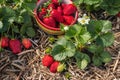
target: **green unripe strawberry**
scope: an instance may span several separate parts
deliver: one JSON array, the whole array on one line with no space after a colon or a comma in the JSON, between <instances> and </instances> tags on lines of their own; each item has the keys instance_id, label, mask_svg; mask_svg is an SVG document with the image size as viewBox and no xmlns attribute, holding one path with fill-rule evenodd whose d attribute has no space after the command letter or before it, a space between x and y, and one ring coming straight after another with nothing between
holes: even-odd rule
<instances>
[{"instance_id":1,"label":"green unripe strawberry","mask_svg":"<svg viewBox=\"0 0 120 80\"><path fill-rule=\"evenodd\" d=\"M53 43L55 40L55 38L53 37L49 37L49 42Z\"/></svg>"},{"instance_id":2,"label":"green unripe strawberry","mask_svg":"<svg viewBox=\"0 0 120 80\"><path fill-rule=\"evenodd\" d=\"M48 46L45 50L46 53L50 53L52 49L49 47Z\"/></svg>"},{"instance_id":3,"label":"green unripe strawberry","mask_svg":"<svg viewBox=\"0 0 120 80\"><path fill-rule=\"evenodd\" d=\"M63 63L64 64L59 64L58 69L57 67L57 72L62 72L66 67L67 66Z\"/></svg>"}]
</instances>

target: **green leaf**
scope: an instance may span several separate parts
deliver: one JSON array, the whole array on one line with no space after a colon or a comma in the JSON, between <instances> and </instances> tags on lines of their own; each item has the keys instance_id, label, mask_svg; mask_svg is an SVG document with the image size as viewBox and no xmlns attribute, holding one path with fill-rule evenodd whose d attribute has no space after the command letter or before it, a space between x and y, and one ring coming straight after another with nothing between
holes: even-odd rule
<instances>
[{"instance_id":1,"label":"green leaf","mask_svg":"<svg viewBox=\"0 0 120 80\"><path fill-rule=\"evenodd\" d=\"M18 26L13 26L13 28L12 28L15 33L19 33L19 29Z\"/></svg>"},{"instance_id":2,"label":"green leaf","mask_svg":"<svg viewBox=\"0 0 120 80\"><path fill-rule=\"evenodd\" d=\"M64 46L66 46L66 44L68 40L66 38L62 37L63 38L59 38L59 39L56 43L56 44Z\"/></svg>"},{"instance_id":3,"label":"green leaf","mask_svg":"<svg viewBox=\"0 0 120 80\"><path fill-rule=\"evenodd\" d=\"M101 57L102 59L101 60L105 63L107 63L111 61L112 59L110 54L106 51L105 50L102 54L101 52Z\"/></svg>"},{"instance_id":4,"label":"green leaf","mask_svg":"<svg viewBox=\"0 0 120 80\"><path fill-rule=\"evenodd\" d=\"M92 60L94 65L98 66L102 65L102 61L100 57L94 56L93 55Z\"/></svg>"},{"instance_id":5,"label":"green leaf","mask_svg":"<svg viewBox=\"0 0 120 80\"><path fill-rule=\"evenodd\" d=\"M51 54L54 58L56 60L61 61L67 58L68 56L68 58L74 56L75 52L75 45L70 41L65 40L65 38L61 38L63 39L58 40L58 42L56 42L56 43L52 50ZM62 44L62 42L63 42L63 43Z\"/></svg>"},{"instance_id":6,"label":"green leaf","mask_svg":"<svg viewBox=\"0 0 120 80\"><path fill-rule=\"evenodd\" d=\"M90 57L86 54L79 51L77 51L75 55L75 58L77 62L77 66L81 69L85 69L88 64L90 61Z\"/></svg>"},{"instance_id":7,"label":"green leaf","mask_svg":"<svg viewBox=\"0 0 120 80\"><path fill-rule=\"evenodd\" d=\"M10 25L8 21L8 17L6 20L4 17L2 21L3 25L2 29L0 29L0 32L5 32L9 29L8 28Z\"/></svg>"},{"instance_id":8,"label":"green leaf","mask_svg":"<svg viewBox=\"0 0 120 80\"><path fill-rule=\"evenodd\" d=\"M84 58L81 62L81 66L80 69L85 69L87 67L88 63L89 62L85 59Z\"/></svg>"},{"instance_id":9,"label":"green leaf","mask_svg":"<svg viewBox=\"0 0 120 80\"><path fill-rule=\"evenodd\" d=\"M2 13L1 13L4 18L13 17L17 16L16 15L15 11L11 8L7 6L3 7L2 8Z\"/></svg>"},{"instance_id":10,"label":"green leaf","mask_svg":"<svg viewBox=\"0 0 120 80\"><path fill-rule=\"evenodd\" d=\"M95 20L91 20L89 24L88 23L87 28L88 32L90 32L92 36L95 36L99 34L100 31L101 33L102 27L100 21Z\"/></svg>"},{"instance_id":11,"label":"green leaf","mask_svg":"<svg viewBox=\"0 0 120 80\"><path fill-rule=\"evenodd\" d=\"M29 37L34 37L35 35L35 30L31 27L27 27L27 28L26 32Z\"/></svg>"},{"instance_id":12,"label":"green leaf","mask_svg":"<svg viewBox=\"0 0 120 80\"><path fill-rule=\"evenodd\" d=\"M2 21L0 21L0 29L2 29L3 25Z\"/></svg>"},{"instance_id":13,"label":"green leaf","mask_svg":"<svg viewBox=\"0 0 120 80\"><path fill-rule=\"evenodd\" d=\"M90 24L87 25L87 28L90 33L95 36L95 35L99 35L101 33L106 33L110 31L111 31L112 26L110 21L102 20L92 20L91 19Z\"/></svg>"},{"instance_id":14,"label":"green leaf","mask_svg":"<svg viewBox=\"0 0 120 80\"><path fill-rule=\"evenodd\" d=\"M111 15L116 15L120 10L120 0L104 0L101 4L101 6L100 7L105 10Z\"/></svg>"},{"instance_id":15,"label":"green leaf","mask_svg":"<svg viewBox=\"0 0 120 80\"><path fill-rule=\"evenodd\" d=\"M83 32L77 35L77 40L78 38L79 43L84 44L88 42L88 41L91 37L92 36L88 33L90 32L84 31L86 32Z\"/></svg>"},{"instance_id":16,"label":"green leaf","mask_svg":"<svg viewBox=\"0 0 120 80\"><path fill-rule=\"evenodd\" d=\"M67 55L65 52L61 52L63 53L60 53L54 56L54 59L58 61L61 61L66 59Z\"/></svg>"},{"instance_id":17,"label":"green leaf","mask_svg":"<svg viewBox=\"0 0 120 80\"><path fill-rule=\"evenodd\" d=\"M79 5L83 3L84 0L73 0L74 4L79 6Z\"/></svg>"},{"instance_id":18,"label":"green leaf","mask_svg":"<svg viewBox=\"0 0 120 80\"><path fill-rule=\"evenodd\" d=\"M71 26L70 25L69 30L66 31L65 36L65 37L70 38L74 37L74 36L80 32L82 28L80 25L76 24Z\"/></svg>"},{"instance_id":19,"label":"green leaf","mask_svg":"<svg viewBox=\"0 0 120 80\"><path fill-rule=\"evenodd\" d=\"M109 21L101 21L102 27L103 25L101 32L106 32L104 33L111 31L112 27L112 23Z\"/></svg>"},{"instance_id":20,"label":"green leaf","mask_svg":"<svg viewBox=\"0 0 120 80\"><path fill-rule=\"evenodd\" d=\"M25 24L21 26L20 31L21 35L25 35L27 28L28 27L27 24Z\"/></svg>"},{"instance_id":21,"label":"green leaf","mask_svg":"<svg viewBox=\"0 0 120 80\"><path fill-rule=\"evenodd\" d=\"M31 21L31 16L27 13L29 12L25 12L20 15L23 17L23 21L25 24L29 23L29 24L33 23Z\"/></svg>"},{"instance_id":22,"label":"green leaf","mask_svg":"<svg viewBox=\"0 0 120 80\"><path fill-rule=\"evenodd\" d=\"M98 3L102 1L100 0L84 0L84 3L88 5L93 5Z\"/></svg>"},{"instance_id":23,"label":"green leaf","mask_svg":"<svg viewBox=\"0 0 120 80\"><path fill-rule=\"evenodd\" d=\"M21 23L23 23L24 19L22 16L18 16L16 19L16 22Z\"/></svg>"},{"instance_id":24,"label":"green leaf","mask_svg":"<svg viewBox=\"0 0 120 80\"><path fill-rule=\"evenodd\" d=\"M88 51L90 51L90 52L95 54L93 55L98 55L100 53L104 51L104 47L99 45L97 45L93 44L95 45L91 45L88 47Z\"/></svg>"},{"instance_id":25,"label":"green leaf","mask_svg":"<svg viewBox=\"0 0 120 80\"><path fill-rule=\"evenodd\" d=\"M15 17L10 17L8 20L9 23L12 24L13 24L14 20L15 22Z\"/></svg>"},{"instance_id":26,"label":"green leaf","mask_svg":"<svg viewBox=\"0 0 120 80\"><path fill-rule=\"evenodd\" d=\"M58 45L54 46L54 48L52 50L51 54L54 58L54 59L58 60L62 61L61 60L65 59L67 55L64 53L65 49L62 45Z\"/></svg>"},{"instance_id":27,"label":"green leaf","mask_svg":"<svg viewBox=\"0 0 120 80\"><path fill-rule=\"evenodd\" d=\"M109 32L107 33L106 33L100 36L98 40L96 40L96 43L100 45L103 45L105 47L111 46L112 45L114 41L114 37L113 33Z\"/></svg>"}]
</instances>

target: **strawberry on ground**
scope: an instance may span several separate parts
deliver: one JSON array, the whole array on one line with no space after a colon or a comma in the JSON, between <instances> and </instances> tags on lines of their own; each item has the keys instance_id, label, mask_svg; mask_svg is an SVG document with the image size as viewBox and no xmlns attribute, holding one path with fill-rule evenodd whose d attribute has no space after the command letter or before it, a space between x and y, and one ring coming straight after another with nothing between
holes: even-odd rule
<instances>
[{"instance_id":1,"label":"strawberry on ground","mask_svg":"<svg viewBox=\"0 0 120 80\"><path fill-rule=\"evenodd\" d=\"M23 46L27 49L29 49L32 45L31 41L29 39L25 38L23 38L22 41Z\"/></svg>"},{"instance_id":2,"label":"strawberry on ground","mask_svg":"<svg viewBox=\"0 0 120 80\"><path fill-rule=\"evenodd\" d=\"M14 54L19 54L17 53L21 52L21 45L20 41L16 39L13 39L9 41L9 46L10 48Z\"/></svg>"},{"instance_id":3,"label":"strawberry on ground","mask_svg":"<svg viewBox=\"0 0 120 80\"><path fill-rule=\"evenodd\" d=\"M55 28L56 26L56 21L52 18L54 17L48 16L50 17L45 17L43 18L43 22L47 25Z\"/></svg>"},{"instance_id":4,"label":"strawberry on ground","mask_svg":"<svg viewBox=\"0 0 120 80\"><path fill-rule=\"evenodd\" d=\"M0 47L4 48L7 47L8 47L9 43L9 41L8 37L2 37L0 41Z\"/></svg>"},{"instance_id":5,"label":"strawberry on ground","mask_svg":"<svg viewBox=\"0 0 120 80\"><path fill-rule=\"evenodd\" d=\"M65 21L65 23L64 21L65 25L69 25L72 24L73 20L74 22L74 17L72 16L63 16Z\"/></svg>"},{"instance_id":6,"label":"strawberry on ground","mask_svg":"<svg viewBox=\"0 0 120 80\"><path fill-rule=\"evenodd\" d=\"M50 68L50 72L55 73L57 72L57 69L59 65L59 62L58 61L54 61L53 64L51 64Z\"/></svg>"},{"instance_id":7,"label":"strawberry on ground","mask_svg":"<svg viewBox=\"0 0 120 80\"><path fill-rule=\"evenodd\" d=\"M63 11L64 15L71 15L75 13L77 9L75 5L73 4L68 4L64 7Z\"/></svg>"},{"instance_id":8,"label":"strawberry on ground","mask_svg":"<svg viewBox=\"0 0 120 80\"><path fill-rule=\"evenodd\" d=\"M53 57L49 55L45 55L42 59L42 63L44 67L45 66L49 67L54 61Z\"/></svg>"}]
</instances>

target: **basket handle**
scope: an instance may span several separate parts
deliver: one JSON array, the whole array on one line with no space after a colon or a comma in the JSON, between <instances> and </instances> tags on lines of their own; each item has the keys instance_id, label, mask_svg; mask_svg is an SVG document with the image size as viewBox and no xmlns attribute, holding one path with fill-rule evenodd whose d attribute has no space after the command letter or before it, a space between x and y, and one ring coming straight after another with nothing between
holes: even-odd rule
<instances>
[{"instance_id":1,"label":"basket handle","mask_svg":"<svg viewBox=\"0 0 120 80\"><path fill-rule=\"evenodd\" d=\"M47 0L39 0L37 3L36 9L38 9L40 5L44 4L42 3L49 1ZM63 3L68 4L72 4L72 1L70 0L62 0Z\"/></svg>"},{"instance_id":2,"label":"basket handle","mask_svg":"<svg viewBox=\"0 0 120 80\"><path fill-rule=\"evenodd\" d=\"M45 2L49 1L47 0L39 0L37 3L36 8L35 6L36 11L39 7L41 5Z\"/></svg>"}]
</instances>

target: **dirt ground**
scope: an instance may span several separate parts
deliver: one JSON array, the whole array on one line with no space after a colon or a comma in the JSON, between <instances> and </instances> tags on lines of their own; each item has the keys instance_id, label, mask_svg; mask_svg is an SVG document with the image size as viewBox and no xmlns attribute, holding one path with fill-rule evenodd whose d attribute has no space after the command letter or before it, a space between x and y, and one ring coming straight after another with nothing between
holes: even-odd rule
<instances>
[{"instance_id":1,"label":"dirt ground","mask_svg":"<svg viewBox=\"0 0 120 80\"><path fill-rule=\"evenodd\" d=\"M111 21L112 21L113 25L112 31L114 32L115 40L113 45L107 48L107 50L111 53L112 57L112 61L109 63L103 65L99 67L97 67L92 64L89 65L85 70L81 70L76 66L74 62L70 64L69 65L69 61L67 65L68 65L67 70L61 73L57 73L53 74L54 73L49 72L48 68L42 66L41 64L41 60L42 56L46 53L44 51L47 46L51 46L50 41L49 43L48 38L52 35L49 35L45 33L41 30L38 28L37 24L34 25L36 29L37 35L33 38L29 40L31 40L33 45L32 45L31 49L27 50L23 49L23 50L24 51L17 55L12 54L11 51L10 51L7 49L4 51L0 53L0 80L120 80L120 18L119 18L112 16L101 17L105 14L101 14L101 16L95 16L98 14L92 14L90 15L94 18L101 19L107 19Z\"/></svg>"}]
</instances>

